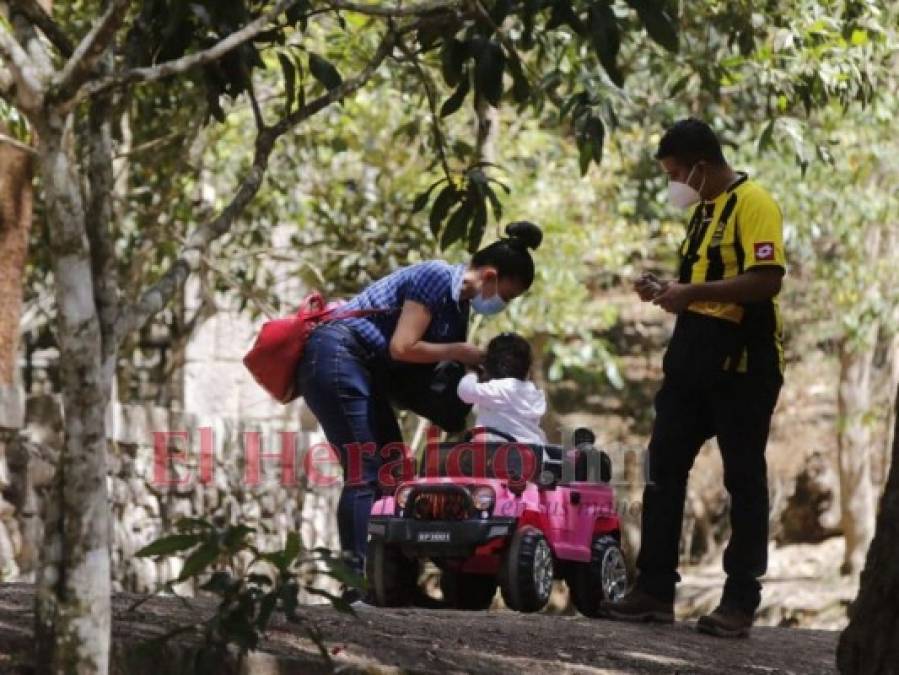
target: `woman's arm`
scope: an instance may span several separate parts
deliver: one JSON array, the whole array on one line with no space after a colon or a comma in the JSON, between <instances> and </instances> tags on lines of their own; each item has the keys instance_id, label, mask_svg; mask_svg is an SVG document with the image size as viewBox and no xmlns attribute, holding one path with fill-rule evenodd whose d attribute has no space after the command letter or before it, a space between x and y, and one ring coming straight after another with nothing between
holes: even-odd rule
<instances>
[{"instance_id":1,"label":"woman's arm","mask_svg":"<svg viewBox=\"0 0 899 675\"><path fill-rule=\"evenodd\" d=\"M478 365L483 359L483 351L467 342L442 344L427 342L421 339L430 324L431 314L426 306L415 301L408 300L404 302L398 322L389 346L390 355L394 360L411 363L435 363L445 360L454 360L470 366Z\"/></svg>"}]
</instances>

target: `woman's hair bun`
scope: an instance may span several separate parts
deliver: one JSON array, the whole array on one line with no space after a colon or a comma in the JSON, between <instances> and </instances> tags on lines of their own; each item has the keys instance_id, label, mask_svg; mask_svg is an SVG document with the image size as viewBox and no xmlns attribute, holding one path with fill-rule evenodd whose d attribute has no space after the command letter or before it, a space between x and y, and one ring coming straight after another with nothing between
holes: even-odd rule
<instances>
[{"instance_id":1,"label":"woman's hair bun","mask_svg":"<svg viewBox=\"0 0 899 675\"><path fill-rule=\"evenodd\" d=\"M542 231L538 225L528 221L517 221L508 224L505 229L506 234L509 238L510 244L525 250L530 249L537 249L541 244L543 237Z\"/></svg>"}]
</instances>

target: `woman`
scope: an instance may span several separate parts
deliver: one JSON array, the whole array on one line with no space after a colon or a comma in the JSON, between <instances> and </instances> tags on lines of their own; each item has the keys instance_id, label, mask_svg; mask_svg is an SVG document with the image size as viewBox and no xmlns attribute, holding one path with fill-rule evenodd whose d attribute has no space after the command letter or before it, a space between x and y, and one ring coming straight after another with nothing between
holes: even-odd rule
<instances>
[{"instance_id":1,"label":"woman","mask_svg":"<svg viewBox=\"0 0 899 675\"><path fill-rule=\"evenodd\" d=\"M360 573L365 556L369 512L379 492L378 471L384 460L379 450L388 444L403 442L401 432L389 399L386 383L387 367L396 362L423 364L452 360L474 367L483 361L484 351L466 341L469 308L484 315L496 314L532 285L535 270L529 249L536 249L542 241L541 229L530 222L508 224L505 236L476 253L469 264L451 265L437 259L402 268L368 286L341 309L380 309L385 311L365 318L343 319L321 324L310 334L297 373L298 390L321 425L331 446L339 453L345 482L338 508L338 527L342 551Z\"/></svg>"}]
</instances>

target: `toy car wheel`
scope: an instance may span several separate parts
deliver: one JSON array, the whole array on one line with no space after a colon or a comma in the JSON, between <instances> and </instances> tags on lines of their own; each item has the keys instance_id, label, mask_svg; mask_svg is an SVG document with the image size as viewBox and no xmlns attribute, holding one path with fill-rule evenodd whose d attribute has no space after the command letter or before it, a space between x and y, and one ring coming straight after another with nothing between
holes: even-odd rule
<instances>
[{"instance_id":1,"label":"toy car wheel","mask_svg":"<svg viewBox=\"0 0 899 675\"><path fill-rule=\"evenodd\" d=\"M593 539L591 561L587 563L572 563L568 581L572 601L578 611L585 616L594 617L599 615L600 606L603 601L615 602L623 596L627 589L627 570L623 554L616 538L610 535L601 535Z\"/></svg>"},{"instance_id":2,"label":"toy car wheel","mask_svg":"<svg viewBox=\"0 0 899 675\"><path fill-rule=\"evenodd\" d=\"M440 580L440 587L447 605L451 608L465 610L487 610L491 605L497 589L497 582L495 577L490 575L473 574L443 569Z\"/></svg>"},{"instance_id":3,"label":"toy car wheel","mask_svg":"<svg viewBox=\"0 0 899 675\"><path fill-rule=\"evenodd\" d=\"M385 607L396 607L410 604L417 589L419 566L417 560L406 557L398 547L386 544L381 540L376 539L369 542L366 558L366 574L371 600L375 605Z\"/></svg>"},{"instance_id":4,"label":"toy car wheel","mask_svg":"<svg viewBox=\"0 0 899 675\"><path fill-rule=\"evenodd\" d=\"M541 531L531 526L527 526L518 530L513 537L502 565L500 586L505 603L511 609L522 612L535 612L541 610L547 603L551 593L554 574L554 568L552 552L546 539Z\"/></svg>"}]
</instances>

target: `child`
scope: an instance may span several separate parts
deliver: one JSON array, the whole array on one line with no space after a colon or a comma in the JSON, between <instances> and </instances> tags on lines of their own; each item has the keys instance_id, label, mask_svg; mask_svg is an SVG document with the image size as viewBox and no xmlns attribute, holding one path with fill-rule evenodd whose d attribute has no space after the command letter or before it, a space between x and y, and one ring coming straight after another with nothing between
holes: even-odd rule
<instances>
[{"instance_id":1,"label":"child","mask_svg":"<svg viewBox=\"0 0 899 675\"><path fill-rule=\"evenodd\" d=\"M476 426L490 427L509 434L519 442L546 444L546 437L539 423L546 410L545 394L528 379L531 363L531 351L529 343L519 335L512 333L503 333L491 340L488 346L480 382L476 373L469 373L459 382L457 393L462 402L477 405Z\"/></svg>"}]
</instances>

